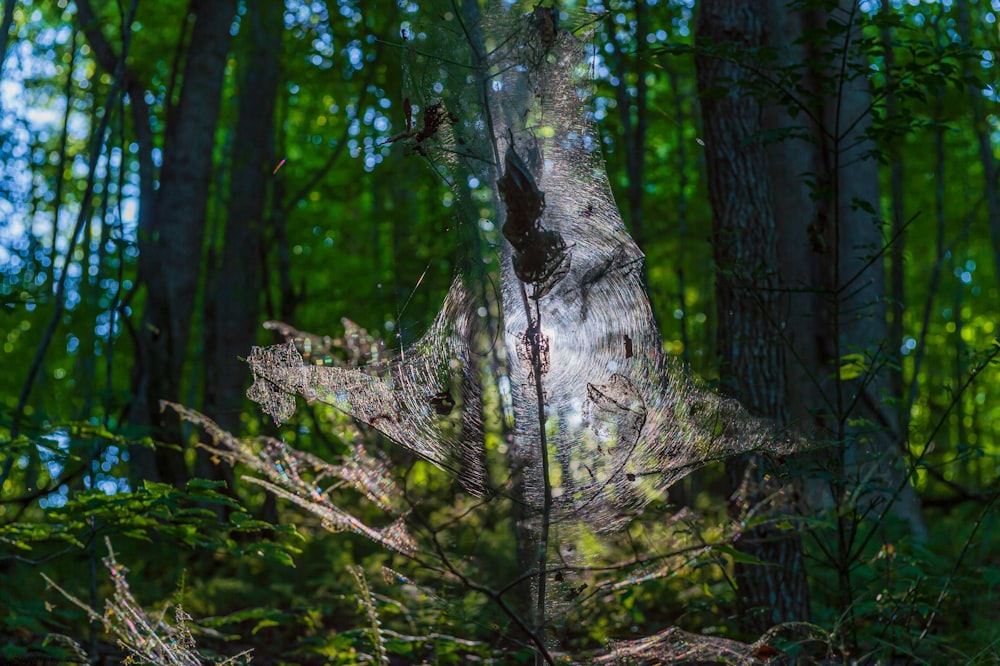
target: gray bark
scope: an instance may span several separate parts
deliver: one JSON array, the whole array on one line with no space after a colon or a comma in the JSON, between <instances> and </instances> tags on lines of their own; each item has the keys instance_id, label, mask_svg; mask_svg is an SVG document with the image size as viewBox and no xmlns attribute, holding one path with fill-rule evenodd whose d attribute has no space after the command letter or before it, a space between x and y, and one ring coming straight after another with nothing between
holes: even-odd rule
<instances>
[{"instance_id":1,"label":"gray bark","mask_svg":"<svg viewBox=\"0 0 1000 666\"><path fill-rule=\"evenodd\" d=\"M807 28L822 29L829 16L821 12L789 11L782 0L769 0L767 43L779 51L779 64L804 63L824 50L836 54L830 71L802 70L794 90L776 90L772 101L764 106L764 127L772 131L799 127L801 136L774 142L768 146L768 175L772 183L785 286L789 288L786 305L787 368L790 417L818 440L833 441L833 453L822 460L835 481L811 483L809 500L817 510L836 502L847 486L866 485L856 509L874 519L892 502L892 514L906 521L917 538L926 533L916 492L904 482L906 460L900 445L902 437L896 411L885 403L892 395L892 378L885 364L894 350L890 350L881 218L856 203L862 202L879 211L878 163L866 155L873 148L865 133L869 129L871 96L866 78L849 76L853 68L862 66L839 35L826 45L812 40L795 41ZM846 356L859 354L864 368L857 378L840 380L837 371ZM793 110L788 107L789 91L799 100L817 100ZM843 0L841 17L851 16L857 4ZM857 37L857 24L845 36Z\"/></svg>"},{"instance_id":2,"label":"gray bark","mask_svg":"<svg viewBox=\"0 0 1000 666\"><path fill-rule=\"evenodd\" d=\"M738 398L753 413L782 425L787 414L783 347L778 326L779 260L771 184L767 176L767 157L760 135L760 104L753 91L743 88L752 75L738 64L711 55L701 55L696 60L702 109L709 190L713 219L720 374L724 391ZM743 551L772 566L736 566L741 621L745 630L759 633L780 622L809 619L809 600L800 540L794 535L766 525L747 531L737 545ZM711 0L703 3L698 30L698 41L711 43L732 42L751 50L762 43L765 12L761 0ZM750 456L727 462L727 471L736 504L757 504L776 490L766 482L767 461ZM793 507L777 503L770 508L777 513L789 513ZM718 87L726 87L725 94L717 94Z\"/></svg>"}]
</instances>

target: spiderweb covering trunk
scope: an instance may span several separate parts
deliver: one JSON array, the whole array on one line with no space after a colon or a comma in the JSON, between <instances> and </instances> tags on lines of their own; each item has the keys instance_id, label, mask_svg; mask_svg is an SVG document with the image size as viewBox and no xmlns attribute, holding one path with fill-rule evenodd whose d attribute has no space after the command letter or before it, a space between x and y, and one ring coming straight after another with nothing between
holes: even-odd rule
<instances>
[{"instance_id":1,"label":"spiderweb covering trunk","mask_svg":"<svg viewBox=\"0 0 1000 666\"><path fill-rule=\"evenodd\" d=\"M453 186L471 257L454 281L439 314L423 338L395 358L356 369L307 364L294 343L254 349L248 359L256 380L247 394L280 423L294 414L294 395L335 405L405 448L446 469L470 492L487 495L493 491L484 443L480 359L497 345L504 347L507 371L497 379L511 431L513 460L523 477L526 528L541 544L540 564L575 562L574 534L614 531L677 480L701 465L749 450L792 451L796 444L708 389L664 353L642 282L643 254L631 238L614 203L600 151L600 140L587 113L589 59L583 42L559 26L554 11L494 8L481 17L473 2L438 13L426 26L408 26L406 72L415 109L413 127L395 139L407 142ZM574 582L561 574L541 577L533 585L542 602L569 597ZM490 271L499 288L500 333L491 333L491 305L480 283Z\"/></svg>"},{"instance_id":2,"label":"spiderweb covering trunk","mask_svg":"<svg viewBox=\"0 0 1000 666\"><path fill-rule=\"evenodd\" d=\"M490 112L466 113L477 84L464 76L453 96L459 98L436 134L420 141L419 148L456 183L463 183L462 172L506 174L515 159L527 168L544 202L535 226L557 245L537 260L547 274L536 282L522 282L514 267L519 252L504 238L499 244L504 339L510 365L509 384L514 417L515 445L527 461L537 458L539 427L529 346L540 345L547 442L557 463L552 480L559 520L582 519L613 530L622 514L638 508L695 467L755 448L787 453L796 445L748 416L739 405L712 392L664 354L642 283L642 253L630 237L614 204L599 149L599 140L584 110L586 92L577 86L584 59L579 42L569 32L555 32L548 47L536 26L538 10L530 14L503 13L482 24L492 43L504 44L487 55L486 73ZM249 362L256 381L247 394L280 424L295 412L294 395L339 406L400 445L441 466L454 470L459 481L472 490L487 491L483 460L481 405L465 403L460 387L474 382L476 345L484 316L464 274L455 279L436 320L422 338L394 359L355 369L306 364L293 343L253 349ZM497 217L502 228L513 205L496 185ZM440 65L441 78L448 82L449 66ZM493 154L472 152L476 146L488 146ZM497 169L495 155L507 156ZM437 104L450 104L447 93Z\"/></svg>"}]
</instances>

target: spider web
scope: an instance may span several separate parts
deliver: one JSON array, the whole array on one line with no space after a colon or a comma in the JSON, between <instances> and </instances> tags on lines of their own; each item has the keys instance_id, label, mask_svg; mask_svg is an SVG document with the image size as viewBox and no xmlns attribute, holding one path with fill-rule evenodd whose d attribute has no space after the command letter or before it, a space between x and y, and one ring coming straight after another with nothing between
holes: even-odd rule
<instances>
[{"instance_id":1,"label":"spider web","mask_svg":"<svg viewBox=\"0 0 1000 666\"><path fill-rule=\"evenodd\" d=\"M585 521L609 530L695 468L752 449L787 454L797 443L748 415L739 404L712 392L664 352L643 284L643 256L626 229L612 197L595 130L586 113L585 60L581 41L564 30L547 33L540 8L528 14L498 10L476 27L461 26L457 14L445 15L444 26L420 41L421 45L441 44L438 57L414 56L424 67L416 85L433 80L442 91L422 108L443 104L449 115L434 134L415 147L454 183L465 183L469 173L492 185L496 219L502 229L515 203L505 202L497 182L515 158L528 169L544 202L536 227L561 239L559 246L539 261L560 264L536 283L523 283L514 269L518 251L500 236L483 240L498 251L502 339L492 339L487 303L472 285L477 275L458 274L430 330L394 360L375 360L359 370L307 362L292 340L282 345L254 348L248 360L256 381L247 394L280 424L295 412L294 395L335 405L400 445L453 472L465 487L481 494L489 491L483 440L481 361L495 344L506 349L507 373L498 378L513 415L513 442L516 454L527 467L528 500L541 507L538 400L530 347L540 345L545 436L555 465L550 472L555 514L561 522ZM480 66L456 64L481 29L488 52ZM477 195L456 184L456 192L467 202ZM475 218L461 223L478 226Z\"/></svg>"},{"instance_id":2,"label":"spider web","mask_svg":"<svg viewBox=\"0 0 1000 666\"><path fill-rule=\"evenodd\" d=\"M748 451L792 452L799 443L747 414L740 405L713 392L664 352L643 283L643 255L629 234L614 202L600 151L600 139L588 115L588 62L583 41L561 28L551 9L493 8L480 19L454 5L428 24L409 29L405 72L414 106L414 130L401 137L453 186L469 259L454 281L435 320L423 337L392 360L378 359L361 368L332 367L305 361L295 342L252 350L249 361L255 380L247 395L280 423L295 413L295 395L337 406L401 446L448 470L468 491L486 496L497 490L484 440L484 390L493 386L503 398L501 422L510 430L508 464L520 474L526 532L545 536L551 562L576 563L571 544L579 533L614 532L676 481L700 466ZM550 576L551 589L572 592L575 581ZM492 278L499 285L498 298L482 285Z\"/></svg>"}]
</instances>

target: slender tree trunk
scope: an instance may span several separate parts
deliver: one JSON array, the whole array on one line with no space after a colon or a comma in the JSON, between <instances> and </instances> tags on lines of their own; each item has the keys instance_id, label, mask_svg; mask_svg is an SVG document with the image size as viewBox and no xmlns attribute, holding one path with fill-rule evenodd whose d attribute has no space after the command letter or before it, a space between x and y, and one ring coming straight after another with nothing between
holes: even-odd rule
<instances>
[{"instance_id":1,"label":"slender tree trunk","mask_svg":"<svg viewBox=\"0 0 1000 666\"><path fill-rule=\"evenodd\" d=\"M263 265L263 221L268 218L268 191L274 157L274 114L280 76L281 39L283 27L281 6L271 0L250 0L242 22L238 116L233 149L228 201L221 253L209 266L205 319L205 370L204 411L226 430L237 434L241 429L240 416L246 402L245 391L250 379L249 367L239 358L248 354L260 327ZM198 450L197 472L200 477L233 480L231 467L214 465L204 451Z\"/></svg>"},{"instance_id":2,"label":"slender tree trunk","mask_svg":"<svg viewBox=\"0 0 1000 666\"><path fill-rule=\"evenodd\" d=\"M176 425L168 425L160 415L159 400L179 400L188 353L188 343L201 270L201 260L210 174L232 23L236 9L236 0L202 0L191 3L196 19L188 52L179 101L164 140L163 165L149 234L140 237L140 270L147 289L146 305L138 337L138 355L130 420L135 425L152 427L155 439L176 443L182 441ZM158 449L151 461L149 450L139 448L132 454L140 469L157 480L181 484L189 477L183 451Z\"/></svg>"},{"instance_id":3,"label":"slender tree trunk","mask_svg":"<svg viewBox=\"0 0 1000 666\"><path fill-rule=\"evenodd\" d=\"M139 189L138 238L141 245L154 234L155 181L158 173L153 159L154 141L149 108L145 100L146 88L125 65L120 55L115 53L102 31L89 0L76 0L78 26L85 35L98 65L107 73L118 76L120 67L129 100L129 107L133 119L132 128L138 148ZM158 478L152 454L144 448L133 447L131 467L133 476L140 478ZM126 317L125 322L137 347L135 375L145 373L141 354L139 354L140 334ZM149 262L140 260L138 268L138 284L148 284ZM137 291L132 289L121 303L122 307L128 306ZM123 32L130 39L131 34L129 25ZM133 15L135 7L134 1L129 16Z\"/></svg>"},{"instance_id":4,"label":"slender tree trunk","mask_svg":"<svg viewBox=\"0 0 1000 666\"><path fill-rule=\"evenodd\" d=\"M681 358L685 365L690 364L690 344L688 330L688 311L686 299L686 284L684 267L685 255L684 248L688 227L688 162L684 129L688 120L684 105L684 98L680 89L677 74L673 69L667 69L667 76L674 99L674 111L676 132L675 136L677 161L676 165L678 177L678 197L676 211L677 235L679 241L676 260L677 264L676 272L678 285L678 306L683 314L679 322L680 338L683 347Z\"/></svg>"},{"instance_id":5,"label":"slender tree trunk","mask_svg":"<svg viewBox=\"0 0 1000 666\"><path fill-rule=\"evenodd\" d=\"M905 281L904 268L905 246L905 211L904 172L902 159L896 146L891 146L889 150L890 168L890 203L889 207L891 242L888 252L890 265L889 302L890 319L889 326L888 353L895 361L889 371L892 397L896 404L896 418L900 424L906 424L907 418L904 409L904 379L902 370L901 351L904 336L903 315L905 308ZM891 29L887 26L882 29L880 37L885 49L885 104L887 117L894 118L899 112L899 106L895 90L895 61ZM888 3L883 3L881 11L886 17L894 11ZM900 427L901 444L905 443L904 428Z\"/></svg>"},{"instance_id":6,"label":"slender tree trunk","mask_svg":"<svg viewBox=\"0 0 1000 666\"><path fill-rule=\"evenodd\" d=\"M233 151L224 239L214 278L215 289L205 297L211 309L206 318L206 331L212 342L207 343L205 401L206 412L224 428L235 431L239 428L239 416L246 401L244 391L249 379L248 367L238 358L247 354L260 327L261 269L263 222L266 217L270 176L274 161L274 112L279 83L279 69L282 29L281 6L271 0L250 0L242 22L241 74L238 95L239 109Z\"/></svg>"},{"instance_id":7,"label":"slender tree trunk","mask_svg":"<svg viewBox=\"0 0 1000 666\"><path fill-rule=\"evenodd\" d=\"M622 131L620 144L625 157L625 169L628 180L627 197L629 208L629 219L633 237L641 245L644 239L643 216L644 145L647 122L645 109L647 88L642 62L638 55L628 61L625 53L628 48L619 43L616 37L616 29L612 14L608 13L606 19L609 43L612 48L612 58L619 83L614 88ZM636 23L635 45L637 49L642 49L646 9L644 0L638 0L635 7ZM634 99L629 91L630 74L637 78Z\"/></svg>"},{"instance_id":8,"label":"slender tree trunk","mask_svg":"<svg viewBox=\"0 0 1000 666\"><path fill-rule=\"evenodd\" d=\"M632 235L638 245L642 248L648 239L644 213L646 136L648 128L648 85L646 79L646 40L648 9L646 0L636 0L634 7L635 17L634 52L630 57L625 52L632 49L632 45L624 46L615 39L616 29L610 11L607 16L607 27L613 62L618 78L615 93L622 131L620 144L624 153L628 187L626 193L628 204L628 217ZM635 79L635 91L634 98L630 92L629 80L632 75ZM648 285L648 267L643 262L644 284ZM654 312L653 294L647 287L647 296Z\"/></svg>"},{"instance_id":9,"label":"slender tree trunk","mask_svg":"<svg viewBox=\"0 0 1000 666\"><path fill-rule=\"evenodd\" d=\"M701 55L696 60L702 102L708 183L713 215L713 243L717 271L716 282L720 371L724 391L740 399L751 412L780 424L786 421L784 355L778 324L778 254L771 188L767 175L766 152L761 142L760 105L753 93L741 85L751 74L727 60ZM761 632L779 622L809 619L808 591L799 538L765 526L751 530L739 541L739 548L771 566L736 565L741 617L746 631ZM709 0L702 5L697 39L716 43L734 41L750 50L762 44L765 14L761 0ZM732 491L741 493L740 501L758 503L769 493L765 483L764 460L747 456L726 464ZM728 90L722 97L711 93L716 87L725 85Z\"/></svg>"},{"instance_id":10,"label":"slender tree trunk","mask_svg":"<svg viewBox=\"0 0 1000 666\"><path fill-rule=\"evenodd\" d=\"M879 208L878 162L867 156L873 147L869 138L871 95L866 78L849 75L861 66L849 40L857 38L858 25L832 35L826 43L797 38L809 31L822 35L832 15L819 11L789 11L782 0L769 0L768 44L778 50L780 62L823 62L824 55L832 56L829 71L803 69L794 91L778 91L764 109L764 126L770 130L800 129L811 137L781 140L768 146L768 170L776 196L774 200L785 284L789 289L787 308L789 415L817 438L834 441L836 453L822 461L834 482L814 482L809 495L815 508L839 502L848 486L875 481L857 507L859 513L876 519L892 496L871 491L873 487L897 488L905 477L901 430L896 409L891 408L892 379L888 369L893 353L887 315L882 220L876 212ZM918 539L926 533L917 496L908 484L892 502L892 513L908 523ZM854 2L843 0L838 20L851 21L857 12ZM787 93L817 101L789 110ZM853 359L859 372L839 374L846 359ZM852 548L849 537L843 551L844 557Z\"/></svg>"},{"instance_id":11,"label":"slender tree trunk","mask_svg":"<svg viewBox=\"0 0 1000 666\"><path fill-rule=\"evenodd\" d=\"M688 230L688 171L689 167L684 130L688 121L694 122L694 118L689 118L685 106L685 98L691 96L681 89L677 73L672 67L668 66L666 70L668 82L674 99L675 128L677 184L678 198L675 212L676 218L676 237L679 241L674 259L677 284L677 307L683 314L678 322L680 339L682 346L681 360L686 367L691 364L690 352L689 315L686 294L687 285L685 267L687 256L685 249ZM668 492L671 503L680 506L688 505L694 497L703 470L696 470L671 486Z\"/></svg>"},{"instance_id":12,"label":"slender tree trunk","mask_svg":"<svg viewBox=\"0 0 1000 666\"><path fill-rule=\"evenodd\" d=\"M1000 170L994 152L994 143L990 136L990 131L987 121L987 115L984 111L983 96L980 87L971 82L967 88L972 119L984 180L984 194L986 198L995 269L995 275L1000 283L1000 187ZM960 35L964 35L966 40L973 40L972 34L969 2L959 2L957 6ZM971 75L971 61L967 58L962 60L966 75Z\"/></svg>"},{"instance_id":13,"label":"slender tree trunk","mask_svg":"<svg viewBox=\"0 0 1000 666\"><path fill-rule=\"evenodd\" d=\"M73 94L78 32L75 24L71 34L70 49L64 91L65 106L63 115L55 177L55 191L53 201L53 220L51 242L49 250L49 266L50 274L54 279L56 274L55 261L58 253L57 248L60 227L59 223L62 206L64 186L66 178L67 154L70 118L73 106ZM100 78L95 75L91 78L96 82ZM105 113L111 113L110 109L105 109Z\"/></svg>"},{"instance_id":14,"label":"slender tree trunk","mask_svg":"<svg viewBox=\"0 0 1000 666\"><path fill-rule=\"evenodd\" d=\"M5 0L3 8L3 15L0 21L0 81L3 77L3 67L6 60L7 53L10 40L10 35L13 24L14 12L16 4L16 0Z\"/></svg>"}]
</instances>

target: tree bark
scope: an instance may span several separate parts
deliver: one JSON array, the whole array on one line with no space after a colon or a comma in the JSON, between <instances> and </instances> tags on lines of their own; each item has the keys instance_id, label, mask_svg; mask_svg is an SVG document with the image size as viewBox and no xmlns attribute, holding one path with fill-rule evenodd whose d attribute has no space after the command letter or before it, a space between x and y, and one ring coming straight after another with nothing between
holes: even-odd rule
<instances>
[{"instance_id":1,"label":"tree bark","mask_svg":"<svg viewBox=\"0 0 1000 666\"><path fill-rule=\"evenodd\" d=\"M140 235L140 275L146 289L146 303L137 342L137 360L130 423L151 428L155 440L182 444L176 421L166 422L160 413L159 400L178 400L188 358L188 344L201 271L204 228L215 135L220 108L231 27L236 11L236 0L194 0L195 25L186 60L180 96L164 138L163 163L154 210L147 233ZM153 452L140 447L133 452L133 459L142 474L154 480L183 484L189 476L183 451L161 448Z\"/></svg>"},{"instance_id":2,"label":"tree bark","mask_svg":"<svg viewBox=\"0 0 1000 666\"><path fill-rule=\"evenodd\" d=\"M701 54L696 61L702 105L709 193L713 216L713 246L715 254L720 374L724 391L740 399L751 412L781 425L785 420L786 404L783 348L778 327L778 249L766 153L761 140L761 107L753 92L743 87L751 74L727 59ZM809 599L799 537L765 525L748 531L738 543L739 549L772 566L736 565L743 630L760 633L780 622L809 619ZM704 43L734 42L750 50L762 45L765 13L761 0L709 0L702 5L697 40ZM766 487L766 461L750 456L728 462L727 469L732 491L740 494L739 503L758 503L775 489ZM777 505L774 510L787 513L790 507Z\"/></svg>"},{"instance_id":3,"label":"tree bark","mask_svg":"<svg viewBox=\"0 0 1000 666\"><path fill-rule=\"evenodd\" d=\"M6 59L10 38L11 29L13 25L14 11L16 4L16 0L5 0L3 10L3 15L0 21L0 80L2 80L3 68Z\"/></svg>"},{"instance_id":4,"label":"tree bark","mask_svg":"<svg viewBox=\"0 0 1000 666\"><path fill-rule=\"evenodd\" d=\"M267 219L269 182L274 162L274 113L279 83L282 28L281 6L271 0L250 0L242 22L238 119L234 141L226 221L221 252L208 279L212 289L206 296L205 412L224 428L235 432L239 427L239 418L246 400L244 394L250 375L247 365L238 358L248 353L260 326L262 283L262 254L263 220Z\"/></svg>"},{"instance_id":5,"label":"tree bark","mask_svg":"<svg viewBox=\"0 0 1000 666\"><path fill-rule=\"evenodd\" d=\"M802 136L775 141L768 145L768 172L775 194L774 205L787 298L787 370L790 417L818 440L832 441L831 453L821 461L832 482L820 481L810 484L809 501L816 510L838 503L849 486L868 485L856 509L874 520L891 503L892 514L908 523L913 534L921 539L926 533L916 492L906 483L898 413L886 404L894 391L887 363L893 355L887 316L885 271L877 162L870 156L873 146L867 133L871 125L871 95L866 78L850 74L863 66L850 43L860 29L856 23L822 43L801 38L805 34L822 34L833 14L820 11L789 11L782 0L769 0L767 44L777 50L779 64L822 62L832 54L830 69L823 71L803 67L793 90L777 90L764 108L764 128L778 133L794 127ZM842 0L838 19L852 22L858 7L851 0ZM843 368L860 370L856 373L840 373ZM815 100L797 106L794 100ZM892 500L896 487L903 490Z\"/></svg>"}]
</instances>

